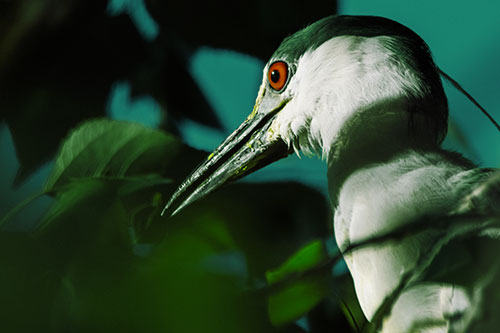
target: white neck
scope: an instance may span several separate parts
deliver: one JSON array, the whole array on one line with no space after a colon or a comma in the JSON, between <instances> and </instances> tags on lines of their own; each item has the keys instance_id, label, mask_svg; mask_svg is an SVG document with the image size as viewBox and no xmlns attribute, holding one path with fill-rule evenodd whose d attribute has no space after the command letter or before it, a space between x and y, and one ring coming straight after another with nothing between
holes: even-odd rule
<instances>
[{"instance_id":1,"label":"white neck","mask_svg":"<svg viewBox=\"0 0 500 333\"><path fill-rule=\"evenodd\" d=\"M342 129L335 138L327 159L330 197L332 205L336 205L337 198L343 184L349 176L358 170L380 163L386 163L409 150L414 149L425 151L440 149L436 145L424 137L411 134L409 130L409 113L405 110L406 102L401 98L387 101L372 105L368 108L348 119Z\"/></svg>"},{"instance_id":2,"label":"white neck","mask_svg":"<svg viewBox=\"0 0 500 333\"><path fill-rule=\"evenodd\" d=\"M410 136L406 126L407 122L406 112L402 112L397 102L362 113L363 117L355 118L348 122L337 138L328 158L328 174L330 197L334 212L334 225L336 241L341 250L354 243L394 229L400 225L413 222L421 216L447 213L470 189L471 181L462 181L475 172L472 164L441 149L427 140ZM366 316L370 319L385 297L397 284L402 273L411 268L420 252L428 248L429 237L411 237L397 244L364 249L345 256L346 262L351 272L360 304Z\"/></svg>"}]
</instances>

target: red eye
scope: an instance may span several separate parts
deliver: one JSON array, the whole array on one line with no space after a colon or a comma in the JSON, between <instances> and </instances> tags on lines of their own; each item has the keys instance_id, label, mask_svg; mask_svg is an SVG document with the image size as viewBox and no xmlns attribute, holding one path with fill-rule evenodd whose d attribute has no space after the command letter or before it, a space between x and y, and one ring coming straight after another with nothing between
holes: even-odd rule
<instances>
[{"instance_id":1,"label":"red eye","mask_svg":"<svg viewBox=\"0 0 500 333\"><path fill-rule=\"evenodd\" d=\"M268 80L270 85L274 90L279 91L284 87L287 81L288 75L288 67L286 63L282 61L277 61L272 64L269 69L268 74Z\"/></svg>"}]
</instances>

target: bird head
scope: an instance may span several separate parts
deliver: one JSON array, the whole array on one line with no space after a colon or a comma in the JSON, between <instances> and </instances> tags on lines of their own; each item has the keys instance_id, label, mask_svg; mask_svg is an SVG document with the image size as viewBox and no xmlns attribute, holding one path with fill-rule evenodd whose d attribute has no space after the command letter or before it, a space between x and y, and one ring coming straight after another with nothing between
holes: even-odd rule
<instances>
[{"instance_id":1,"label":"bird head","mask_svg":"<svg viewBox=\"0 0 500 333\"><path fill-rule=\"evenodd\" d=\"M327 159L355 140L376 140L375 136L396 139L386 134L393 131L406 139L439 145L446 134L448 109L438 70L424 41L415 33L406 27L389 19L369 16L331 16L320 20L286 38L271 57L263 71L263 78L253 111L246 119L181 185L173 195L163 212L175 212L223 185L242 177L292 153L301 151L307 154L317 154ZM359 133L367 133L359 138Z\"/></svg>"}]
</instances>

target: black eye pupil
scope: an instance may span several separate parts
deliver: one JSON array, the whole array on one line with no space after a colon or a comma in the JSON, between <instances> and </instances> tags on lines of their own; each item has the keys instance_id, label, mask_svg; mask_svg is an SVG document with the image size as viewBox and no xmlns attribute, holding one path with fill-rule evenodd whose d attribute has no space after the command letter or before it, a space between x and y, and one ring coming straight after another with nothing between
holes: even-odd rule
<instances>
[{"instance_id":1,"label":"black eye pupil","mask_svg":"<svg viewBox=\"0 0 500 333\"><path fill-rule=\"evenodd\" d=\"M271 80L273 83L277 83L278 82L280 78L280 74L278 70L273 70L271 73Z\"/></svg>"}]
</instances>

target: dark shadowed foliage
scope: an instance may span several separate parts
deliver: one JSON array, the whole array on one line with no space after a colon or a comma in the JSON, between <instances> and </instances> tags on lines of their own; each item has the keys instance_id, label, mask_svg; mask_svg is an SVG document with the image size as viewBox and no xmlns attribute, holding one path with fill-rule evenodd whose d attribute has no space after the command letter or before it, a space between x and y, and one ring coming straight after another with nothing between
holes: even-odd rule
<instances>
[{"instance_id":1,"label":"dark shadowed foliage","mask_svg":"<svg viewBox=\"0 0 500 333\"><path fill-rule=\"evenodd\" d=\"M331 218L324 195L299 183L239 184L231 186L196 204L172 219L160 218L160 211L167 198L186 175L207 154L184 145L177 131L177 123L187 118L214 127L220 126L217 118L187 68L191 54L203 45L243 52L266 60L284 37L336 9L336 1L316 1L314 6L297 1L282 4L262 1L242 2L223 1L206 3L143 1L158 25L159 33L155 38L145 37L126 13L110 15L107 1L20 0L0 2L0 119L8 125L20 165L14 184L20 184L44 162L55 157L55 163L44 187L33 197L50 196L53 202L31 230L18 231L16 216L32 199L26 201L0 220L0 294L0 330L8 332L56 331L81 332L95 331L178 332L318 332L336 327L349 332L361 318L348 276L344 272L335 280L346 286L341 295L337 284L328 283L331 268L322 268L306 279L282 268L286 261L303 272L322 264L331 251L330 226ZM136 124L104 119L111 87L119 80L129 80L133 95L151 95L161 106L164 120L159 131ZM265 280L272 272L280 272L280 282ZM322 249L321 260L310 249L311 245ZM305 297L308 290L314 291L312 297ZM353 322L352 311L358 316Z\"/></svg>"},{"instance_id":2,"label":"dark shadowed foliage","mask_svg":"<svg viewBox=\"0 0 500 333\"><path fill-rule=\"evenodd\" d=\"M21 167L15 182L21 182L42 163L53 156L61 140L71 128L86 119L104 115L107 99L113 82L125 79L130 80L133 94L151 94L167 112L164 127L175 132L175 119L187 118L217 127L218 120L186 68L187 59L194 50L203 45L226 48L248 53L266 60L284 36L336 9L335 1L318 1L316 6L308 6L296 0L284 6L263 1L230 2L146 1L146 6L159 25L159 35L149 42L142 37L129 16L123 13L117 16L108 16L106 1L21 0L0 2L0 45L0 119L7 122L12 134ZM281 20L280 15L288 15L286 20Z\"/></svg>"}]
</instances>

